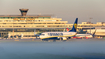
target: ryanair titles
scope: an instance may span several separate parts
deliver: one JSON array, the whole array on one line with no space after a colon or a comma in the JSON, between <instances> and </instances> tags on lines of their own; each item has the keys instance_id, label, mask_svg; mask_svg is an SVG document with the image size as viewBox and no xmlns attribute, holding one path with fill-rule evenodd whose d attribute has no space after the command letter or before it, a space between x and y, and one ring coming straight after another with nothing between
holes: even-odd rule
<instances>
[{"instance_id":1,"label":"ryanair titles","mask_svg":"<svg viewBox=\"0 0 105 59\"><path fill-rule=\"evenodd\" d=\"M48 33L49 36L63 36L63 33Z\"/></svg>"}]
</instances>

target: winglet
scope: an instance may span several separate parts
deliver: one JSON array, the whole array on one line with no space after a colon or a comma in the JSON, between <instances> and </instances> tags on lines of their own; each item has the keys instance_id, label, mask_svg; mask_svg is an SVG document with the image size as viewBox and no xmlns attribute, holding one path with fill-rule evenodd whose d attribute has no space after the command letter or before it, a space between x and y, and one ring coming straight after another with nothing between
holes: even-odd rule
<instances>
[{"instance_id":1,"label":"winglet","mask_svg":"<svg viewBox=\"0 0 105 59\"><path fill-rule=\"evenodd\" d=\"M66 28L67 31L70 31L68 30L70 29Z\"/></svg>"}]
</instances>

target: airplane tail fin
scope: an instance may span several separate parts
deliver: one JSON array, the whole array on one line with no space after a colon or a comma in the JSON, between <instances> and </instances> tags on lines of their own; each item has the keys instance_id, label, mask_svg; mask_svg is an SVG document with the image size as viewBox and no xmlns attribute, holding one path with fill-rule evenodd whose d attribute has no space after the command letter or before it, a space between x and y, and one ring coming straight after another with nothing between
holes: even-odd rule
<instances>
[{"instance_id":1,"label":"airplane tail fin","mask_svg":"<svg viewBox=\"0 0 105 59\"><path fill-rule=\"evenodd\" d=\"M94 39L96 31L96 29L92 35Z\"/></svg>"},{"instance_id":2,"label":"airplane tail fin","mask_svg":"<svg viewBox=\"0 0 105 59\"><path fill-rule=\"evenodd\" d=\"M78 20L78 18L76 18L76 19L71 30L68 32L76 32Z\"/></svg>"},{"instance_id":3,"label":"airplane tail fin","mask_svg":"<svg viewBox=\"0 0 105 59\"><path fill-rule=\"evenodd\" d=\"M68 30L70 29L66 28L67 31L70 31Z\"/></svg>"}]
</instances>

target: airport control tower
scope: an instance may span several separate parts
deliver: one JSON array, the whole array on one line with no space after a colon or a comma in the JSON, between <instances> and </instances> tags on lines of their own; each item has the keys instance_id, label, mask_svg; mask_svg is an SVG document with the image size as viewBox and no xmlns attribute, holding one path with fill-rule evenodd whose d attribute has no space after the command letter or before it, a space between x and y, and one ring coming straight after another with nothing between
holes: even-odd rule
<instances>
[{"instance_id":1,"label":"airport control tower","mask_svg":"<svg viewBox=\"0 0 105 59\"><path fill-rule=\"evenodd\" d=\"M29 9L19 9L21 13L22 16L26 16L27 12Z\"/></svg>"}]
</instances>

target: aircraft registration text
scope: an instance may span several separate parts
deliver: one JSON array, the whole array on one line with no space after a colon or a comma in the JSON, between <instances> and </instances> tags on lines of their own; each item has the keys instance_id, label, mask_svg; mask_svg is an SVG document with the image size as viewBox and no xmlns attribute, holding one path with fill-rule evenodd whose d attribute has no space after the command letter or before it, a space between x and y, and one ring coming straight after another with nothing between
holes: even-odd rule
<instances>
[{"instance_id":1,"label":"aircraft registration text","mask_svg":"<svg viewBox=\"0 0 105 59\"><path fill-rule=\"evenodd\" d=\"M48 33L49 36L63 36L63 33Z\"/></svg>"}]
</instances>

